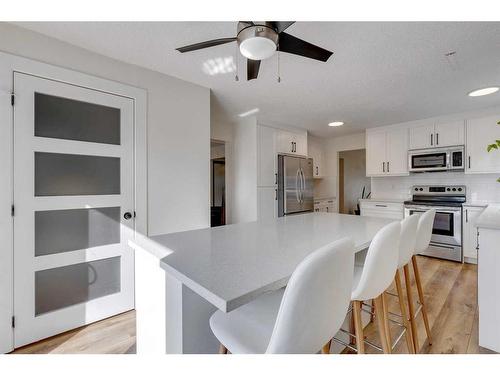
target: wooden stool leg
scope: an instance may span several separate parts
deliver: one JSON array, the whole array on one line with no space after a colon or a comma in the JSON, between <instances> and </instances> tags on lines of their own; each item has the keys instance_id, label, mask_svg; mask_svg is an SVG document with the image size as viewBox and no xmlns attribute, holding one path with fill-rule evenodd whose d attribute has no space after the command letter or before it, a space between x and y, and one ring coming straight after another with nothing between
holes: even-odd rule
<instances>
[{"instance_id":1,"label":"wooden stool leg","mask_svg":"<svg viewBox=\"0 0 500 375\"><path fill-rule=\"evenodd\" d=\"M415 350L409 322L406 311L406 306L404 300L403 290L402 287L400 274L400 270L398 269L395 276L395 283L401 312L402 320L406 330L405 335L406 340L409 353L414 355Z\"/></svg>"},{"instance_id":2,"label":"wooden stool leg","mask_svg":"<svg viewBox=\"0 0 500 375\"><path fill-rule=\"evenodd\" d=\"M354 302L353 305L349 321L349 332L351 333L355 333L354 310ZM350 336L349 337L349 341L350 345L354 346L356 345L356 341L354 337Z\"/></svg>"},{"instance_id":3,"label":"wooden stool leg","mask_svg":"<svg viewBox=\"0 0 500 375\"><path fill-rule=\"evenodd\" d=\"M415 311L414 307L412 291L411 289L410 272L408 264L404 265L404 272L405 284L407 295L408 304L409 312L409 318L412 331L412 335L415 351L418 355L420 349L418 341L418 336L415 319Z\"/></svg>"},{"instance_id":4,"label":"wooden stool leg","mask_svg":"<svg viewBox=\"0 0 500 375\"><path fill-rule=\"evenodd\" d=\"M219 349L219 354L227 354L228 350L227 349L224 345L220 344Z\"/></svg>"},{"instance_id":5,"label":"wooden stool leg","mask_svg":"<svg viewBox=\"0 0 500 375\"><path fill-rule=\"evenodd\" d=\"M378 296L378 297L374 299L375 305L375 315L377 319L377 323L381 342L383 349L384 354L390 354L391 350L389 345L387 341L387 336L385 331L384 314L384 309L383 305L382 296Z\"/></svg>"},{"instance_id":6,"label":"wooden stool leg","mask_svg":"<svg viewBox=\"0 0 500 375\"><path fill-rule=\"evenodd\" d=\"M375 311L375 306L374 299L372 299L371 304L371 312L372 314L370 316L370 322L373 323L375 319L374 315Z\"/></svg>"},{"instance_id":7,"label":"wooden stool leg","mask_svg":"<svg viewBox=\"0 0 500 375\"><path fill-rule=\"evenodd\" d=\"M356 337L356 345L358 354L365 354L365 349L364 336L362 323L361 316L361 307L362 301L353 301L353 310L354 330Z\"/></svg>"},{"instance_id":8,"label":"wooden stool leg","mask_svg":"<svg viewBox=\"0 0 500 375\"><path fill-rule=\"evenodd\" d=\"M387 340L392 352L392 340L390 328L389 324L388 305L387 303L386 292L382 293L382 300L384 311L384 327L387 338Z\"/></svg>"},{"instance_id":9,"label":"wooden stool leg","mask_svg":"<svg viewBox=\"0 0 500 375\"><path fill-rule=\"evenodd\" d=\"M331 340L329 341L328 342L328 343L323 346L322 349L321 353L324 354L330 354L331 342L333 341Z\"/></svg>"},{"instance_id":10,"label":"wooden stool leg","mask_svg":"<svg viewBox=\"0 0 500 375\"><path fill-rule=\"evenodd\" d=\"M422 314L427 335L429 345L432 345L431 335L428 317L427 312L426 305L424 301L424 295L421 283L419 271L416 256L412 256L412 262L418 293L420 303L422 306Z\"/></svg>"}]
</instances>

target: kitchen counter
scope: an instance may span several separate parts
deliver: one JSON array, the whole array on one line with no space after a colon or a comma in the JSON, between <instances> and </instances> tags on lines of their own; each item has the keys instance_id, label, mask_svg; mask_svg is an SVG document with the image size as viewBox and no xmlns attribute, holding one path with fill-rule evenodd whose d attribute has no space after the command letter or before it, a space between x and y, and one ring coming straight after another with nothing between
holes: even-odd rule
<instances>
[{"instance_id":1,"label":"kitchen counter","mask_svg":"<svg viewBox=\"0 0 500 375\"><path fill-rule=\"evenodd\" d=\"M489 204L481 214L478 218L476 224L478 228L495 229L500 230L500 204Z\"/></svg>"},{"instance_id":2,"label":"kitchen counter","mask_svg":"<svg viewBox=\"0 0 500 375\"><path fill-rule=\"evenodd\" d=\"M321 247L342 238L350 237L355 241L355 252L364 250L378 231L393 220L389 219L325 213L311 213L268 220L216 227L150 237L139 237L128 242L136 251L136 297L138 352L197 353L217 352L217 342L208 325L208 319L215 310L230 311L256 298L266 292L284 287L295 268L306 256ZM153 314L150 309L162 310ZM163 277L158 273L158 269L164 273Z\"/></svg>"}]
</instances>

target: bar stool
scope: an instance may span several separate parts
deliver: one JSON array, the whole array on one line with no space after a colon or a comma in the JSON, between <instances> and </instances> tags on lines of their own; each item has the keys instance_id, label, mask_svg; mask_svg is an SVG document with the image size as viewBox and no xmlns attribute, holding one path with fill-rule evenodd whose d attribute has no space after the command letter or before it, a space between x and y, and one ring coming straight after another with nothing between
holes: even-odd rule
<instances>
[{"instance_id":1,"label":"bar stool","mask_svg":"<svg viewBox=\"0 0 500 375\"><path fill-rule=\"evenodd\" d=\"M414 252L411 258L414 273L415 283L417 287L418 297L418 307L416 311L411 290L409 262L404 267L405 284L407 292L410 320L415 351L417 354L419 350L418 334L415 319L421 311L429 345L432 345L432 342L427 310L424 300L424 295L420 277L416 255L417 254L427 249L430 243L436 211L435 209L430 209L421 215L417 215L419 218L417 230L417 234Z\"/></svg>"},{"instance_id":2,"label":"bar stool","mask_svg":"<svg viewBox=\"0 0 500 375\"><path fill-rule=\"evenodd\" d=\"M390 334L390 330L387 327L388 335L388 339L391 344L391 349L394 349L404 333L406 339L408 350L410 354L414 354L416 349L415 348L413 338L413 331L406 312L406 305L404 299L404 295L401 280L401 271L411 260L414 252L416 241L419 217L415 215L412 215L401 221L401 238L399 248L399 253L398 266L395 274L394 281L396 288L396 294L393 294L387 291L385 293L393 296L398 299L401 315L394 313L388 312L389 315L394 315L402 319L402 324L389 318L392 322L402 326L403 330L397 339L393 342Z\"/></svg>"},{"instance_id":3,"label":"bar stool","mask_svg":"<svg viewBox=\"0 0 500 375\"><path fill-rule=\"evenodd\" d=\"M384 307L384 292L390 285L394 278L398 263L398 257L401 229L401 225L398 221L384 226L375 236L372 241L366 254L364 265L354 265L354 273L353 290L351 295L352 305L352 312L354 320L354 334L341 329L341 331L355 337L356 348L334 337L333 336L332 340L352 349L356 350L359 355L365 353L365 343L387 354L391 354L391 347L388 339L387 326L387 311ZM382 348L372 343L365 341L364 337L361 317L362 305L365 300L374 300L374 310L377 321Z\"/></svg>"},{"instance_id":4,"label":"bar stool","mask_svg":"<svg viewBox=\"0 0 500 375\"><path fill-rule=\"evenodd\" d=\"M351 239L342 239L326 246L312 253L301 262L293 273L286 288L266 294L259 298L228 313L220 311L215 312L210 319L210 326L221 345L219 353L303 353L308 354L317 353L324 345L339 329L345 318L349 305L353 280L354 254L354 245Z\"/></svg>"}]
</instances>

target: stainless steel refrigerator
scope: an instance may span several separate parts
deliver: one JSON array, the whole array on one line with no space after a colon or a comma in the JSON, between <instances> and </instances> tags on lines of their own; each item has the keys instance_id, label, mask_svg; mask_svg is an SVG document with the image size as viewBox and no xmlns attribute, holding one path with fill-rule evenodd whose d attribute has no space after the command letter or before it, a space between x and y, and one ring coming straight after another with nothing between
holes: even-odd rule
<instances>
[{"instance_id":1,"label":"stainless steel refrigerator","mask_svg":"<svg viewBox=\"0 0 500 375\"><path fill-rule=\"evenodd\" d=\"M278 216L282 216L307 212L313 212L314 205L313 196L313 159L302 158L294 156L282 155L278 155Z\"/></svg>"}]
</instances>

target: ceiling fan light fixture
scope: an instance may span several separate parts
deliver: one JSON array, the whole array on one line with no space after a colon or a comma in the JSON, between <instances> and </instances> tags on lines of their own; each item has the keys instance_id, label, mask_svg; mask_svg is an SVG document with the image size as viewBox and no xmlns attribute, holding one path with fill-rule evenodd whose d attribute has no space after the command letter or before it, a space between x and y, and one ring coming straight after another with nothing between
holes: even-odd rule
<instances>
[{"instance_id":1,"label":"ceiling fan light fixture","mask_svg":"<svg viewBox=\"0 0 500 375\"><path fill-rule=\"evenodd\" d=\"M276 49L276 44L271 40L265 37L252 37L241 42L239 46L241 54L249 59L254 60L262 60L266 59L270 57L275 53Z\"/></svg>"}]
</instances>

